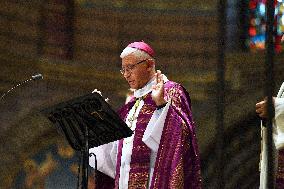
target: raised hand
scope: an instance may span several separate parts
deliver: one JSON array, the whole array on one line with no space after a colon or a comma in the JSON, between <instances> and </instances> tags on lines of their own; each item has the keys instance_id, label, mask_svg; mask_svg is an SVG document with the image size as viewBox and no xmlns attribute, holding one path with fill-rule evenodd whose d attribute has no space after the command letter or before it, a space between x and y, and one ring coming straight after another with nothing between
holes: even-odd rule
<instances>
[{"instance_id":1,"label":"raised hand","mask_svg":"<svg viewBox=\"0 0 284 189\"><path fill-rule=\"evenodd\" d=\"M157 72L155 74L157 84L152 87L152 98L155 102L157 106L158 106L162 105L166 103L166 100L164 98L164 86L163 75L160 70L157 70Z\"/></svg>"}]
</instances>

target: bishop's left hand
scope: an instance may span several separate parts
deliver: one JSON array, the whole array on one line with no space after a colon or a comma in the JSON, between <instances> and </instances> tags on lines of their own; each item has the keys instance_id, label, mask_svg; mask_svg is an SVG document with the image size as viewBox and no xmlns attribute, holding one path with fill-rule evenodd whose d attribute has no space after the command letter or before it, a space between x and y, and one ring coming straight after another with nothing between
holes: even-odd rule
<instances>
[{"instance_id":1,"label":"bishop's left hand","mask_svg":"<svg viewBox=\"0 0 284 189\"><path fill-rule=\"evenodd\" d=\"M156 82L157 82L152 88L152 98L156 104L158 106L162 105L166 103L166 100L164 98L164 84L163 75L160 70L157 70L156 74L155 72Z\"/></svg>"}]
</instances>

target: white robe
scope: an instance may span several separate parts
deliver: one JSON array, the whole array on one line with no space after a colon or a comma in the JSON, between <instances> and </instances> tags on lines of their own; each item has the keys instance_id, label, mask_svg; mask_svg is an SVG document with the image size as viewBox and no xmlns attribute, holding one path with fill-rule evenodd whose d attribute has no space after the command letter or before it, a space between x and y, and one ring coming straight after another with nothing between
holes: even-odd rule
<instances>
[{"instance_id":1,"label":"white robe","mask_svg":"<svg viewBox=\"0 0 284 189\"><path fill-rule=\"evenodd\" d=\"M273 156L275 160L274 171L274 175L275 175L277 168L278 164L277 160L278 155L278 151L276 150L283 149L284 147L284 82L283 82L281 87L276 98L275 99L275 116L273 120ZM262 126L261 125L261 129L262 143L261 141L262 148L260 166L260 189L266 189L267 182L266 178L267 166L267 150L266 152L267 146L266 136L267 134L266 127Z\"/></svg>"},{"instance_id":2,"label":"white robe","mask_svg":"<svg viewBox=\"0 0 284 189\"><path fill-rule=\"evenodd\" d=\"M170 102L168 102L165 107L159 110L155 110L148 124L143 136L142 140L151 150L150 162L149 179L150 177L149 183L151 183L151 179L153 174L155 163L160 141L165 121L167 114L169 108ZM89 152L96 154L97 162L97 169L110 177L115 178L117 154L118 148L118 141L117 141L100 146L90 149ZM132 152L134 135L125 139L124 140L122 152L120 172L119 187L121 189L128 189L128 183L130 167L131 157ZM141 89L134 91L134 96L137 98L141 97L147 94L152 91L152 87L156 82L154 78ZM126 119L126 125L130 126L128 119L134 115L132 114L138 115L145 101L141 100L138 107L136 111L135 111L133 106L128 115ZM92 156L89 161L90 166L95 167L95 160ZM134 130L136 126L137 118L133 123L131 130ZM166 82L168 78L164 77L164 81Z\"/></svg>"}]
</instances>

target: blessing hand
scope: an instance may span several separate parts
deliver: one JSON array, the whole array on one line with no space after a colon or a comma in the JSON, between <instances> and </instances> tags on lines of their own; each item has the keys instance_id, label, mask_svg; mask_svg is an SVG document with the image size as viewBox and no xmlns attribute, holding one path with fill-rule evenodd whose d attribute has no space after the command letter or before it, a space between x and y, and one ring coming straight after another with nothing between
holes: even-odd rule
<instances>
[{"instance_id":1,"label":"blessing hand","mask_svg":"<svg viewBox=\"0 0 284 189\"><path fill-rule=\"evenodd\" d=\"M162 105L166 103L166 100L164 98L164 84L163 75L160 70L157 70L156 74L155 72L156 82L157 82L152 88L152 98L156 104L158 106Z\"/></svg>"}]
</instances>

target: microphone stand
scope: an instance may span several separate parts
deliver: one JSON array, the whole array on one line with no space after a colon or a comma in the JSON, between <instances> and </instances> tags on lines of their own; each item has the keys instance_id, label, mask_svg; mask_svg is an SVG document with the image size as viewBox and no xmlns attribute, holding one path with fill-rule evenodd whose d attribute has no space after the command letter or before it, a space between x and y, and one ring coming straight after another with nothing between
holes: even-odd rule
<instances>
[{"instance_id":1,"label":"microphone stand","mask_svg":"<svg viewBox=\"0 0 284 189\"><path fill-rule=\"evenodd\" d=\"M34 75L30 78L14 86L6 92L1 96L0 100L4 99L5 96L13 90L18 87L32 80L38 80L43 79L43 78L42 74L38 74Z\"/></svg>"},{"instance_id":2,"label":"microphone stand","mask_svg":"<svg viewBox=\"0 0 284 189\"><path fill-rule=\"evenodd\" d=\"M88 137L89 139L88 127L86 124L84 129L85 129L84 148L82 152L83 159L82 174L82 189L88 189L88 174L89 158L89 144Z\"/></svg>"}]
</instances>

